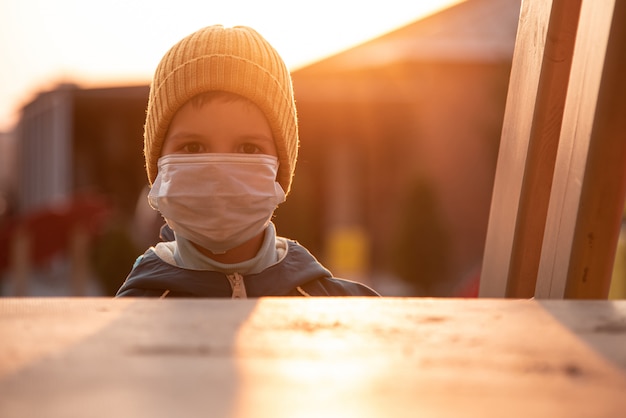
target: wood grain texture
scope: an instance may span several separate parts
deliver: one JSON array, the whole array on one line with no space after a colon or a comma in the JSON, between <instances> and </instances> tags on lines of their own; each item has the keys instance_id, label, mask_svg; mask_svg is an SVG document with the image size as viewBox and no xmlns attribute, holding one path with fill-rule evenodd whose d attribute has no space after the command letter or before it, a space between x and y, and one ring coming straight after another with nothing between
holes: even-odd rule
<instances>
[{"instance_id":1,"label":"wood grain texture","mask_svg":"<svg viewBox=\"0 0 626 418\"><path fill-rule=\"evenodd\" d=\"M615 4L605 63L585 174L586 180L581 193L578 221L576 227L574 239L575 244L571 254L565 293L565 298L606 298L609 292L626 193L626 80L626 2L620 1Z\"/></svg>"},{"instance_id":2,"label":"wood grain texture","mask_svg":"<svg viewBox=\"0 0 626 418\"><path fill-rule=\"evenodd\" d=\"M207 416L216 417L413 417L418 416L463 417L609 417L622 416L626 403L626 302L593 301L472 299L382 299L337 298L233 300L195 300L71 299L0 299L0 416L49 418L130 416L135 417Z\"/></svg>"},{"instance_id":3,"label":"wood grain texture","mask_svg":"<svg viewBox=\"0 0 626 418\"><path fill-rule=\"evenodd\" d=\"M506 292L507 297L530 298L534 295L552 183L553 174L560 135L564 108L580 11L581 0L554 0L551 13L541 72L540 86L535 107L526 164L524 168L523 181L517 218Z\"/></svg>"},{"instance_id":4,"label":"wood grain texture","mask_svg":"<svg viewBox=\"0 0 626 418\"><path fill-rule=\"evenodd\" d=\"M522 3L511 72L493 192L482 267L480 289L479 293L481 297L504 297L506 293L522 189L535 108L540 86L542 65L553 1L528 0Z\"/></svg>"},{"instance_id":5,"label":"wood grain texture","mask_svg":"<svg viewBox=\"0 0 626 418\"><path fill-rule=\"evenodd\" d=\"M561 133L557 155L535 294L537 297L548 298L578 297L585 298L607 298L624 200L624 174L626 159L623 116L625 110L622 78L625 71L623 33L626 29L622 3L611 0L583 0ZM611 117L611 107L620 115ZM572 282L568 296L566 290L568 281Z\"/></svg>"},{"instance_id":6,"label":"wood grain texture","mask_svg":"<svg viewBox=\"0 0 626 418\"><path fill-rule=\"evenodd\" d=\"M531 0L523 2L512 70L481 275L480 297L518 297L607 299L626 191L626 90L622 74L626 73L624 3L613 0L587 0L542 2Z\"/></svg>"}]
</instances>

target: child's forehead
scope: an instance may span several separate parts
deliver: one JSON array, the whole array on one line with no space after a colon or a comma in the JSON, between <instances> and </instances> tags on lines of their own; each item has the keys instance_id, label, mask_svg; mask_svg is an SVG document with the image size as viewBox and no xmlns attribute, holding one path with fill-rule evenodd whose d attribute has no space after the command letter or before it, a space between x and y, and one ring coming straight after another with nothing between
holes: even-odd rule
<instances>
[{"instance_id":1,"label":"child's forehead","mask_svg":"<svg viewBox=\"0 0 626 418\"><path fill-rule=\"evenodd\" d=\"M201 107L207 104L216 102L225 103L233 103L235 102L244 103L258 108L258 106L250 100L238 94L225 91L210 91L201 93L191 98L188 102L192 104L195 107Z\"/></svg>"},{"instance_id":2,"label":"child's forehead","mask_svg":"<svg viewBox=\"0 0 626 418\"><path fill-rule=\"evenodd\" d=\"M252 114L257 114L261 115L272 131L272 137L275 136L266 113L264 112L262 108L246 97L227 91L208 91L194 96L178 108L171 120L165 135L165 139L172 127L172 122L176 119L183 110L187 108L186 113L191 109L195 111L207 112L211 113L224 108L220 105L234 105L252 112Z\"/></svg>"}]
</instances>

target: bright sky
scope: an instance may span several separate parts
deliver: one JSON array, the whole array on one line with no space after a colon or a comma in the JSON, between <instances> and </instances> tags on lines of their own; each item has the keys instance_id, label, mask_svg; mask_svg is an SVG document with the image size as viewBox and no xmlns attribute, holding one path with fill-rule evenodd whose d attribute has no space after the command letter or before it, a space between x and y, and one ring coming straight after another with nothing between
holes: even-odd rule
<instances>
[{"instance_id":1,"label":"bright sky","mask_svg":"<svg viewBox=\"0 0 626 418\"><path fill-rule=\"evenodd\" d=\"M254 27L277 49L291 70L385 33L462 0L317 0L313 1L285 0L8 0L0 0L0 131L10 129L15 123L20 107L32 99L36 93L62 82L73 82L85 87L118 84L148 83L158 62L167 49L181 38L201 27L219 23L228 26L240 24Z\"/></svg>"}]
</instances>

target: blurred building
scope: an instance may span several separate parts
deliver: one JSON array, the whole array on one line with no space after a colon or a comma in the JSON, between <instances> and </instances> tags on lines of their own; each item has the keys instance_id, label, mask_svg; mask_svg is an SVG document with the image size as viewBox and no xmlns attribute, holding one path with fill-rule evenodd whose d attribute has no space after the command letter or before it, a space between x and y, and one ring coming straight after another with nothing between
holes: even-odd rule
<instances>
[{"instance_id":1,"label":"blurred building","mask_svg":"<svg viewBox=\"0 0 626 418\"><path fill-rule=\"evenodd\" d=\"M465 294L458 289L476 282L482 259L496 161L521 0L469 0L453 7L294 72L294 86L299 114L302 145L293 191L277 218L277 224L317 252L335 273L349 278L362 279L384 288L381 277L396 276L416 285L411 294L434 295Z\"/></svg>"},{"instance_id":2,"label":"blurred building","mask_svg":"<svg viewBox=\"0 0 626 418\"><path fill-rule=\"evenodd\" d=\"M142 148L143 122L148 92L148 86L84 89L71 85L61 85L55 90L42 93L23 108L17 131L18 139L17 146L19 191L17 205L20 214L27 214L65 202L80 194L105 194L114 206L124 212L132 210L138 192L144 184Z\"/></svg>"},{"instance_id":3,"label":"blurred building","mask_svg":"<svg viewBox=\"0 0 626 418\"><path fill-rule=\"evenodd\" d=\"M133 217L137 196L146 182L143 167L142 145L143 123L148 93L148 86L83 89L73 85L60 85L54 90L41 93L24 107L15 134L14 164L15 176L14 216L1 232L9 238L2 242L0 265L5 271L17 263L28 270L28 275L38 276L41 281L51 281L56 269L64 276L69 276L67 259L71 257L77 239L82 239L89 249L97 248L97 240L114 228L127 229ZM28 243L21 246L14 243L22 238ZM123 275L117 279L117 286L124 279ZM32 293L25 288L20 293ZM92 257L87 251L83 256ZM84 289L73 293L83 293ZM128 271L130 264L124 267Z\"/></svg>"},{"instance_id":4,"label":"blurred building","mask_svg":"<svg viewBox=\"0 0 626 418\"><path fill-rule=\"evenodd\" d=\"M4 224L11 215L14 210L15 180L15 161L14 157L15 141L15 136L13 131L8 132L0 132L0 230Z\"/></svg>"}]
</instances>

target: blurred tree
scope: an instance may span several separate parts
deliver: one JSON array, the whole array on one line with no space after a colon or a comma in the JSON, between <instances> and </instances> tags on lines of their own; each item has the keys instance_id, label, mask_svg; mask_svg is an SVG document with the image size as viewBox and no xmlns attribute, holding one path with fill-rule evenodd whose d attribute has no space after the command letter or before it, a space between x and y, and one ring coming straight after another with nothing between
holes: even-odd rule
<instances>
[{"instance_id":1,"label":"blurred tree","mask_svg":"<svg viewBox=\"0 0 626 418\"><path fill-rule=\"evenodd\" d=\"M407 195L406 203L400 207L390 255L391 271L401 279L414 287L417 296L440 296L440 289L447 279L450 246L449 237L443 221L434 189L426 179L418 178L413 184Z\"/></svg>"},{"instance_id":2,"label":"blurred tree","mask_svg":"<svg viewBox=\"0 0 626 418\"><path fill-rule=\"evenodd\" d=\"M135 246L128 232L130 228L122 222L111 222L106 229L93 244L92 259L92 267L95 274L100 282L105 295L110 296L114 296L130 271L136 259L141 252Z\"/></svg>"}]
</instances>

